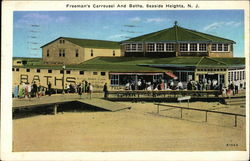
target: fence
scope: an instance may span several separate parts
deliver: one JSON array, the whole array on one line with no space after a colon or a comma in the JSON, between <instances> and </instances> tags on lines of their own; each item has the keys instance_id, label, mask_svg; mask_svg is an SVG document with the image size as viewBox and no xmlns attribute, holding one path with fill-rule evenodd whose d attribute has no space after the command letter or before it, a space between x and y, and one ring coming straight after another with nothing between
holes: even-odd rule
<instances>
[{"instance_id":1,"label":"fence","mask_svg":"<svg viewBox=\"0 0 250 161\"><path fill-rule=\"evenodd\" d=\"M108 95L109 97L126 98L132 98L151 97L155 98L159 97L164 98L176 98L180 96L192 96L192 98L197 97L203 97L207 98L212 97L217 97L222 93L218 90L209 90L205 91L191 90L165 90L155 91L137 90L129 91L131 90L126 90L124 91L108 91Z\"/></svg>"},{"instance_id":2,"label":"fence","mask_svg":"<svg viewBox=\"0 0 250 161\"><path fill-rule=\"evenodd\" d=\"M180 118L183 118L182 112L184 108L185 109L188 110L201 111L205 112L205 120L203 121L207 122L208 113L216 113L226 115L233 115L235 120L234 122L234 126L237 127L237 116L246 117L246 115L231 113L226 112L214 111L202 109L191 108L175 106L171 105L167 105L158 103L159 104L154 104L157 105L157 114L160 114L160 106L165 106L170 107L179 108L181 109Z\"/></svg>"}]
</instances>

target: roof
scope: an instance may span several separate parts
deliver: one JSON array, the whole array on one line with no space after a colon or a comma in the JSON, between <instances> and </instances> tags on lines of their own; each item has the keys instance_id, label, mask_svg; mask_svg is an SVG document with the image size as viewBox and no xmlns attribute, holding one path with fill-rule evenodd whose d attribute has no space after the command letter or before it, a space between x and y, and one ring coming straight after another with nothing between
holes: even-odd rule
<instances>
[{"instance_id":1,"label":"roof","mask_svg":"<svg viewBox=\"0 0 250 161\"><path fill-rule=\"evenodd\" d=\"M71 42L72 43L78 45L82 47L94 48L107 49L119 49L120 47L120 46L119 42L111 41L101 40L85 39L74 38L64 37L60 37L40 47L42 48L58 40L59 39L64 39Z\"/></svg>"},{"instance_id":2,"label":"roof","mask_svg":"<svg viewBox=\"0 0 250 161\"><path fill-rule=\"evenodd\" d=\"M166 67L224 67L232 67L245 66L245 58L220 58L198 57L178 57L162 58L158 58L136 57L98 57L91 59L80 64L66 65L66 69L74 69L90 71L98 71L121 72L162 72L166 71ZM34 68L57 69L62 69L62 65L57 65L43 64L41 58L41 61L35 61L35 62L31 59L27 64L21 67L30 68Z\"/></svg>"},{"instance_id":3,"label":"roof","mask_svg":"<svg viewBox=\"0 0 250 161\"><path fill-rule=\"evenodd\" d=\"M174 25L173 27L162 30L155 32L132 38L127 40L123 41L123 43L130 42L191 42L218 43L236 43L232 40L231 40L216 36L188 29L181 27L177 25Z\"/></svg>"}]
</instances>

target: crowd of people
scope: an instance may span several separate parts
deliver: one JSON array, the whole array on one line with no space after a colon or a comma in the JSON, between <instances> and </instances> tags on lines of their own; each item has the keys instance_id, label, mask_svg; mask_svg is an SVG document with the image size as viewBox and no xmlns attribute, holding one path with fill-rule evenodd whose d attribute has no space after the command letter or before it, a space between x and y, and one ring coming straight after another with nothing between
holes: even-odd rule
<instances>
[{"instance_id":1,"label":"crowd of people","mask_svg":"<svg viewBox=\"0 0 250 161\"><path fill-rule=\"evenodd\" d=\"M229 92L232 91L232 94L238 94L239 89L242 89L244 85L242 81L236 81L230 82L228 87L225 86L224 83L220 83L215 79L204 79L199 81L189 80L188 82L184 82L178 81L171 79L167 81L162 79L158 80L150 81L146 82L146 81L142 79L138 79L138 81L128 80L126 84L125 85L125 90L173 90L217 90Z\"/></svg>"},{"instance_id":2,"label":"crowd of people","mask_svg":"<svg viewBox=\"0 0 250 161\"><path fill-rule=\"evenodd\" d=\"M239 89L242 89L245 85L240 81L233 81L229 83L228 88L222 83L220 83L216 80L205 79L198 81L191 80L187 82L178 81L171 79L167 81L162 79L151 81L146 81L142 79L138 79L138 81L128 80L125 86L125 90L155 90L153 91L160 90L220 90L222 93L222 95L233 95L238 94ZM37 85L35 81L30 84L29 82L25 83L23 82L18 85L16 83L13 87L13 98L25 98L38 97L38 98L47 94L50 96L56 92L52 88L50 81L47 86L48 87L43 87L39 82ZM86 81L83 81L79 83L74 83L66 84L64 89L61 93L78 93L81 97L85 92L87 95L90 99L92 98L93 88L92 84ZM104 98L107 98L108 94L108 87L106 82L103 87Z\"/></svg>"},{"instance_id":3,"label":"crowd of people","mask_svg":"<svg viewBox=\"0 0 250 161\"><path fill-rule=\"evenodd\" d=\"M31 83L28 82L26 83L23 82L18 85L19 84L15 84L13 87L13 97L16 98L27 98L36 97L40 97L45 95L46 89L40 85L40 83L37 85L35 81Z\"/></svg>"},{"instance_id":4,"label":"crowd of people","mask_svg":"<svg viewBox=\"0 0 250 161\"><path fill-rule=\"evenodd\" d=\"M92 84L86 81L82 81L81 83L74 83L66 84L64 89L63 93L78 93L81 97L82 95L82 94L86 93L88 94L90 99L92 98L93 88Z\"/></svg>"}]
</instances>

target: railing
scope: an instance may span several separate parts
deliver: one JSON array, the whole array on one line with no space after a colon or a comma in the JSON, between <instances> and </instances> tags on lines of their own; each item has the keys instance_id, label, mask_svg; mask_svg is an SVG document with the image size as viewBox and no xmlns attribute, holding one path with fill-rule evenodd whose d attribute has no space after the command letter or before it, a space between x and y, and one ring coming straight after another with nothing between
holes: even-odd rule
<instances>
[{"instance_id":1,"label":"railing","mask_svg":"<svg viewBox=\"0 0 250 161\"><path fill-rule=\"evenodd\" d=\"M176 98L180 96L192 96L192 98L195 97L207 97L207 98L212 96L213 97L217 97L222 93L218 90L209 90L205 91L193 90L162 90L156 91L138 90L125 90L121 91L108 91L108 93L109 97L113 97L122 98L122 97L129 98L136 98L147 97L151 97L156 98L154 97L164 98L168 97L172 98Z\"/></svg>"},{"instance_id":2,"label":"railing","mask_svg":"<svg viewBox=\"0 0 250 161\"><path fill-rule=\"evenodd\" d=\"M207 122L208 119L207 118L208 113L216 113L226 115L233 115L235 119L235 123L234 126L237 127L237 116L246 117L246 115L240 114L231 113L218 111L214 111L210 110L200 109L185 107L176 106L163 104L158 103L154 105L157 105L157 114L160 114L160 106L165 106L169 107L180 108L181 110L180 114L180 118L183 118L182 112L184 108L185 109L188 110L201 111L205 112L205 120L203 121Z\"/></svg>"}]
</instances>

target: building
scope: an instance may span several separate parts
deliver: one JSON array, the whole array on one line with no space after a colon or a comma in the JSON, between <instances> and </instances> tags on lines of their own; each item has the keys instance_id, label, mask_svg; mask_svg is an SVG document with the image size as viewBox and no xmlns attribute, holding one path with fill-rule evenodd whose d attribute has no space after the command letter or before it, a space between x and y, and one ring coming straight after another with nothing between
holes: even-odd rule
<instances>
[{"instance_id":1,"label":"building","mask_svg":"<svg viewBox=\"0 0 250 161\"><path fill-rule=\"evenodd\" d=\"M231 40L179 27L176 22L174 27L133 38L120 42L96 40L78 39L61 37L43 46L42 47L43 54L42 58L13 58L13 83L28 82L40 82L42 86L47 86L48 82L52 82L52 88L61 89L65 88L66 84L79 83L84 80L93 84L95 91L102 91L103 84L107 82L111 90L124 89L128 81L136 83L141 80L148 82L154 82L163 80L169 83L169 80L180 81L186 86L187 82L191 80L197 81L210 80L216 80L220 85L228 86L230 82L240 82L244 88L245 86L246 75L245 70L245 58L237 58L233 57L233 46L235 42Z\"/></svg>"},{"instance_id":2,"label":"building","mask_svg":"<svg viewBox=\"0 0 250 161\"><path fill-rule=\"evenodd\" d=\"M43 63L48 64L78 64L98 56L121 56L120 47L119 43L117 42L100 40L80 39L64 37L60 37L42 46L42 53Z\"/></svg>"},{"instance_id":3,"label":"building","mask_svg":"<svg viewBox=\"0 0 250 161\"><path fill-rule=\"evenodd\" d=\"M172 28L168 28L163 30L132 38L122 42L121 46L122 50L122 55L129 56L142 56L157 57L161 57L196 56L221 57L233 57L233 45L235 42L231 40L211 35L192 30L188 29L178 26L177 21Z\"/></svg>"}]
</instances>

